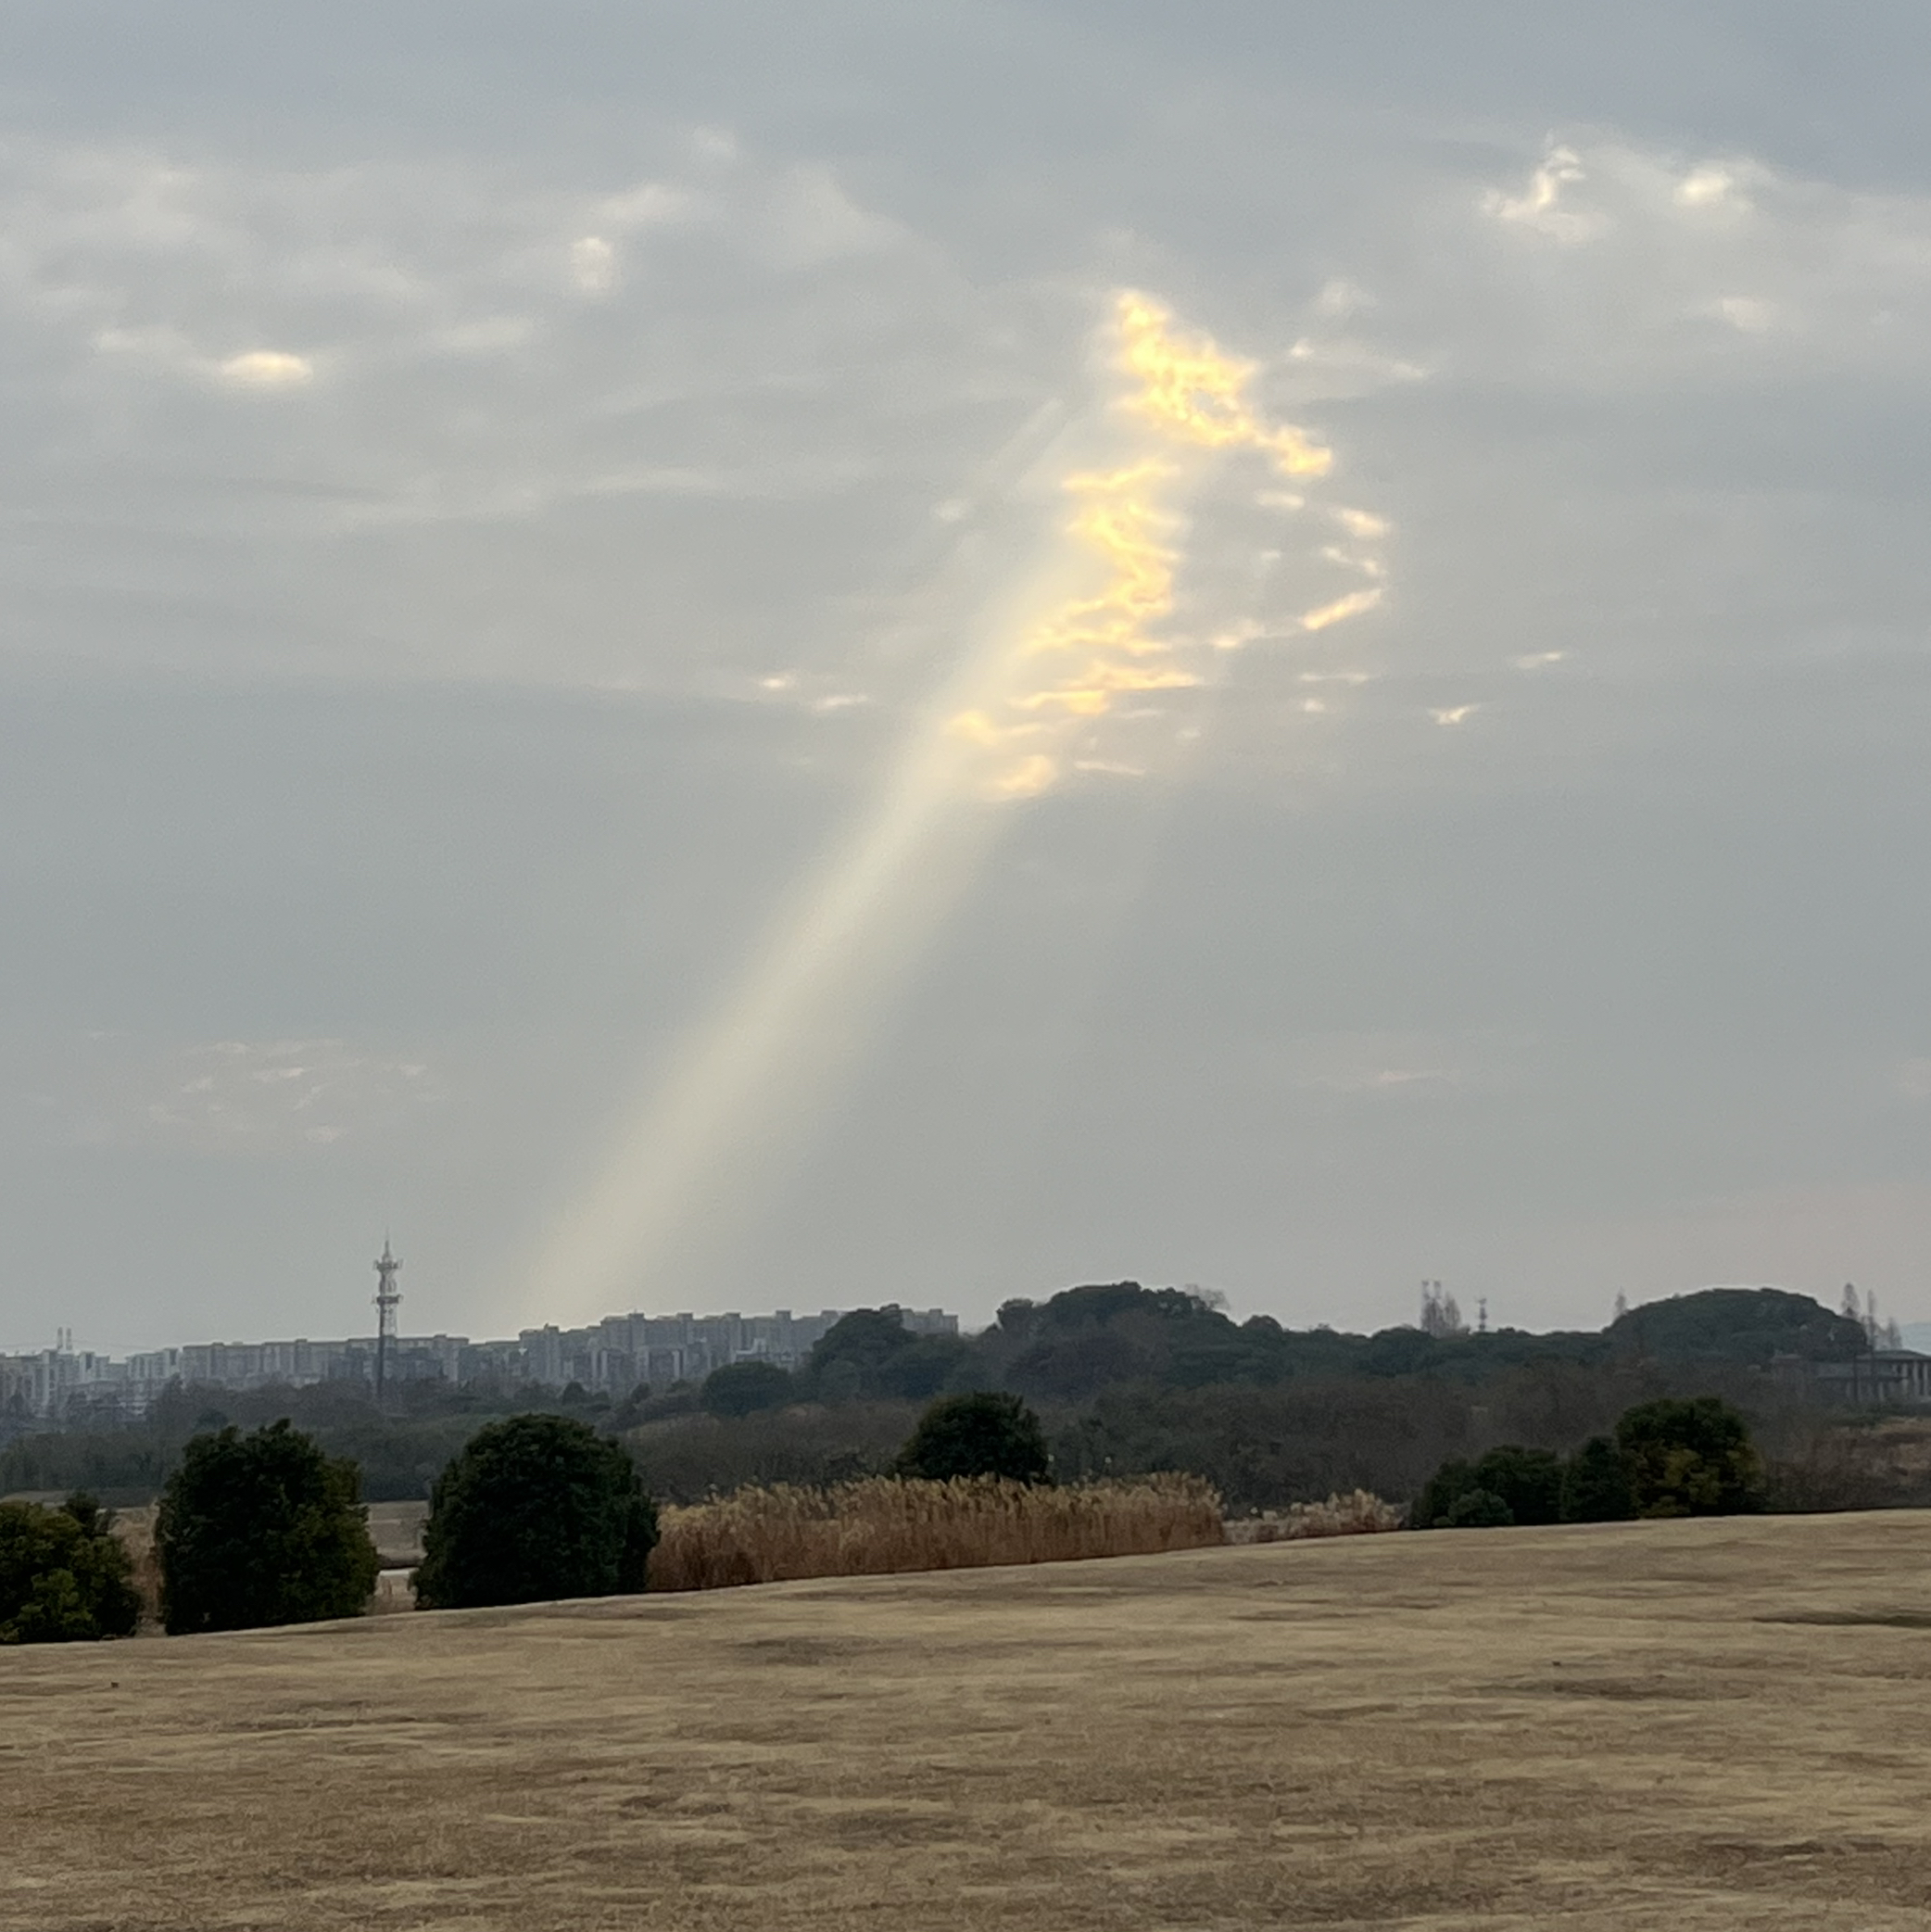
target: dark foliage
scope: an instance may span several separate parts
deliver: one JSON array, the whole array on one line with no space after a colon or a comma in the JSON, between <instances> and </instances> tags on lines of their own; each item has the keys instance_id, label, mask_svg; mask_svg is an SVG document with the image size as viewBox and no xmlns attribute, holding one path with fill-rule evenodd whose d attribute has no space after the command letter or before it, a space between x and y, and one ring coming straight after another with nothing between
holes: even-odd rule
<instances>
[{"instance_id":1,"label":"dark foliage","mask_svg":"<svg viewBox=\"0 0 1931 1932\"><path fill-rule=\"evenodd\" d=\"M624 1446L574 1419L551 1414L526 1414L486 1425L435 1480L423 1536L424 1559L413 1580L422 1608L448 1609L633 1593L644 1589L647 1559L657 1539L656 1512Z\"/></svg>"},{"instance_id":2,"label":"dark foliage","mask_svg":"<svg viewBox=\"0 0 1931 1932\"><path fill-rule=\"evenodd\" d=\"M1612 1323L1605 1335L1613 1351L1678 1362L1722 1361L1765 1364L1780 1354L1818 1361L1848 1361L1866 1352L1870 1342L1858 1321L1827 1309L1809 1296L1766 1287L1756 1289L1711 1289L1655 1302L1628 1311Z\"/></svg>"},{"instance_id":3,"label":"dark foliage","mask_svg":"<svg viewBox=\"0 0 1931 1932\"><path fill-rule=\"evenodd\" d=\"M1236 1509L1264 1508L1360 1486L1396 1500L1415 1498L1445 1461L1473 1461L1498 1442L1566 1456L1632 1407L1663 1396L1720 1395L1748 1415L1770 1466L1777 1507L1828 1507L1827 1497L1931 1503L1931 1477L1872 1442L1848 1446L1789 1357L1837 1351L1862 1332L1804 1297L1720 1290L1652 1305L1601 1333L1432 1335L1406 1327L1369 1336L1285 1329L1267 1316L1235 1323L1205 1294L1127 1282L1074 1288L1042 1302L1009 1301L987 1333L969 1338L915 1336L895 1306L858 1311L839 1320L796 1375L785 1405L734 1417L703 1412L695 1386L634 1392L605 1410L601 1394L572 1396L570 1411L631 1442L654 1493L683 1501L746 1481L820 1483L890 1469L917 1406L943 1394L998 1388L1026 1398L1040 1413L1062 1480L1181 1469L1206 1475ZM204 1414L246 1426L287 1414L333 1454L360 1460L368 1496L419 1497L476 1430L495 1416L564 1408L562 1394L519 1387L403 1383L384 1415L353 1383L283 1391L171 1390L146 1423L27 1435L0 1451L0 1491L91 1489L120 1503L151 1497Z\"/></svg>"},{"instance_id":4,"label":"dark foliage","mask_svg":"<svg viewBox=\"0 0 1931 1932\"><path fill-rule=\"evenodd\" d=\"M649 1493L669 1503L688 1504L749 1484L816 1486L889 1472L917 1415L907 1402L853 1403L834 1406L799 1405L729 1420L695 1413L652 1419L624 1436Z\"/></svg>"},{"instance_id":5,"label":"dark foliage","mask_svg":"<svg viewBox=\"0 0 1931 1932\"><path fill-rule=\"evenodd\" d=\"M788 1371L769 1362L752 1359L724 1366L711 1372L702 1384L699 1404L706 1414L722 1417L739 1418L764 1409L779 1407L793 1398L794 1380Z\"/></svg>"},{"instance_id":6,"label":"dark foliage","mask_svg":"<svg viewBox=\"0 0 1931 1932\"><path fill-rule=\"evenodd\" d=\"M1499 1503L1508 1522L1528 1526L1552 1523L1559 1520L1564 1472L1561 1459L1550 1451L1501 1444L1472 1461L1456 1458L1444 1463L1411 1506L1409 1522L1415 1529L1490 1525L1495 1519L1488 1503ZM1473 1517L1460 1508L1465 1498L1478 1495L1488 1499Z\"/></svg>"},{"instance_id":7,"label":"dark foliage","mask_svg":"<svg viewBox=\"0 0 1931 1932\"><path fill-rule=\"evenodd\" d=\"M189 1441L182 1463L164 1489L155 1534L162 1577L162 1620L170 1635L268 1626L360 1615L374 1587L379 1564L361 1508L359 1470L352 1461L327 1457L316 1443L283 1420L246 1435L233 1426Z\"/></svg>"},{"instance_id":8,"label":"dark foliage","mask_svg":"<svg viewBox=\"0 0 1931 1932\"><path fill-rule=\"evenodd\" d=\"M1723 1515L1751 1512L1764 1507L1763 1468L1744 1416L1715 1395L1685 1399L1663 1398L1631 1408L1618 1421L1615 1433L1618 1451L1628 1475L1632 1506L1640 1517Z\"/></svg>"},{"instance_id":9,"label":"dark foliage","mask_svg":"<svg viewBox=\"0 0 1931 1932\"><path fill-rule=\"evenodd\" d=\"M1477 1485L1458 1496L1437 1526L1453 1529L1512 1527L1518 1521L1508 1502L1496 1493Z\"/></svg>"},{"instance_id":10,"label":"dark foliage","mask_svg":"<svg viewBox=\"0 0 1931 1932\"><path fill-rule=\"evenodd\" d=\"M1513 1522L1525 1526L1546 1525L1559 1521L1564 1471L1561 1458L1548 1450L1505 1444L1487 1450L1474 1464L1476 1486L1500 1497L1509 1509Z\"/></svg>"},{"instance_id":11,"label":"dark foliage","mask_svg":"<svg viewBox=\"0 0 1931 1932\"><path fill-rule=\"evenodd\" d=\"M1464 1458L1454 1458L1445 1461L1411 1502L1407 1520L1410 1529L1433 1530L1450 1526L1450 1514L1458 1499L1477 1488L1471 1462Z\"/></svg>"},{"instance_id":12,"label":"dark foliage","mask_svg":"<svg viewBox=\"0 0 1931 1932\"><path fill-rule=\"evenodd\" d=\"M361 1468L363 1496L373 1501L423 1499L435 1476L482 1423L495 1416L557 1408L562 1397L539 1388L424 1383L402 1384L389 1411L377 1411L365 1385L347 1382L235 1391L178 1384L165 1391L152 1414L135 1423L107 1416L87 1425L27 1434L0 1450L0 1492L85 1489L119 1506L152 1501L174 1469L189 1438L234 1423L246 1430L285 1417L332 1456L349 1458Z\"/></svg>"},{"instance_id":13,"label":"dark foliage","mask_svg":"<svg viewBox=\"0 0 1931 1932\"><path fill-rule=\"evenodd\" d=\"M1624 1521L1634 1514L1628 1471L1614 1442L1605 1435L1593 1435L1579 1447L1564 1468L1561 1500L1561 1521L1578 1522Z\"/></svg>"},{"instance_id":14,"label":"dark foliage","mask_svg":"<svg viewBox=\"0 0 1931 1932\"><path fill-rule=\"evenodd\" d=\"M927 1399L954 1382L974 1359L974 1345L958 1336L923 1336L905 1329L902 1308L891 1304L880 1308L856 1310L841 1318L814 1345L800 1378L801 1392L815 1399L837 1402Z\"/></svg>"},{"instance_id":15,"label":"dark foliage","mask_svg":"<svg viewBox=\"0 0 1931 1932\"><path fill-rule=\"evenodd\" d=\"M126 1550L112 1533L108 1516L89 1495L78 1494L56 1509L27 1503L0 1503L0 1645L88 1640L132 1635L137 1625L140 1607Z\"/></svg>"},{"instance_id":16,"label":"dark foliage","mask_svg":"<svg viewBox=\"0 0 1931 1932\"><path fill-rule=\"evenodd\" d=\"M1017 1395L980 1391L940 1398L925 1411L897 1460L899 1474L934 1482L961 1477L994 1476L1026 1484L1050 1483L1052 1463L1038 1417Z\"/></svg>"}]
</instances>

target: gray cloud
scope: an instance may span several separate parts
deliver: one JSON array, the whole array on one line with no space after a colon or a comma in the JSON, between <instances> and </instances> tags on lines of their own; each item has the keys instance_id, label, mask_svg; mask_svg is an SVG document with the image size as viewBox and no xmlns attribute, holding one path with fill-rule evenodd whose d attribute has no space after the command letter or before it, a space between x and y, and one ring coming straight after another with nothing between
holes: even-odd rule
<instances>
[{"instance_id":1,"label":"gray cloud","mask_svg":"<svg viewBox=\"0 0 1931 1932\"><path fill-rule=\"evenodd\" d=\"M1 1346L71 1323L105 1345L359 1320L368 1244L392 1221L422 1320L479 1331L598 1309L528 1307L524 1260L814 866L850 829L967 647L1018 621L1057 554L1064 470L1104 441L1108 302L1134 285L1251 361L1256 402L1335 450L1318 490L1233 458L1186 498L1171 636L1209 674L1076 746L1064 791L1008 814L932 941L841 1021L771 1161L727 1145L649 1305L996 1300L1117 1273L1205 1282L1296 1320L1394 1320L1424 1274L1515 1320L1570 1320L1706 1278L1869 1282L1908 1313L1915 1285L1928 931L1908 884L1925 822L1922 426L1931 403L1931 158L1912 94L1924 22L1887 7L1820 43L1802 8L1634 6L1601 22L1496 9L1201 7L745 8L651 19L615 6L284 10L271 26L209 0L136 19L76 0L2 26L0 491L0 874L13 941L0 960L6 1209L26 1281Z\"/></svg>"}]
</instances>

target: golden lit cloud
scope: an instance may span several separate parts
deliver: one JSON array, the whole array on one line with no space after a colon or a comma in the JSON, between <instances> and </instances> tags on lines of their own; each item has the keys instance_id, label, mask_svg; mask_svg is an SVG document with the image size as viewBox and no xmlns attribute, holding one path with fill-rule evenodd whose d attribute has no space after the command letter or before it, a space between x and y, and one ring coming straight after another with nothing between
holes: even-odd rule
<instances>
[{"instance_id":1,"label":"golden lit cloud","mask_svg":"<svg viewBox=\"0 0 1931 1932\"><path fill-rule=\"evenodd\" d=\"M1071 553L1089 572L1098 566L1098 587L1055 604L1026 629L1011 662L1012 688L953 720L954 734L1010 761L994 760L978 787L989 797L1023 799L1051 788L1062 770L1112 771L1118 762L1040 743L1040 719L1088 725L1113 714L1123 697L1188 689L1205 680L1180 660L1183 645L1165 629L1174 612L1185 524L1177 503L1195 475L1199 453L1243 450L1260 454L1283 477L1319 477L1332 467L1332 454L1296 426L1264 422L1248 398L1255 365L1222 353L1210 340L1179 333L1168 312L1142 295L1126 294L1117 303L1117 368L1130 384L1116 404L1117 416L1139 427L1143 444L1132 461L1109 469L1074 472L1061 486L1079 506L1065 529ZM1382 593L1357 589L1297 620L1303 630L1316 630L1372 607ZM1365 511L1341 510L1336 519L1358 539L1386 535L1387 524ZM1214 650L1235 650L1266 628L1244 618L1213 637ZM1306 503L1301 494L1268 490L1258 499L1267 507L1298 510ZM1382 574L1378 560L1337 554L1331 560L1371 576Z\"/></svg>"},{"instance_id":2,"label":"golden lit cloud","mask_svg":"<svg viewBox=\"0 0 1931 1932\"><path fill-rule=\"evenodd\" d=\"M1284 475L1326 475L1332 464L1332 452L1310 443L1301 431L1290 425L1268 428L1254 416L1244 394L1254 365L1223 355L1205 337L1191 342L1171 333L1167 312L1140 296L1127 295L1119 299L1119 325L1124 343L1123 365L1143 385L1126 406L1149 417L1177 440L1209 448L1251 448L1269 453Z\"/></svg>"},{"instance_id":3,"label":"golden lit cloud","mask_svg":"<svg viewBox=\"0 0 1931 1932\"><path fill-rule=\"evenodd\" d=\"M1369 588L1347 593L1304 613L1297 620L1300 628L1306 632L1318 633L1349 618L1364 613L1381 603L1383 593L1380 588Z\"/></svg>"},{"instance_id":4,"label":"golden lit cloud","mask_svg":"<svg viewBox=\"0 0 1931 1932\"><path fill-rule=\"evenodd\" d=\"M313 380L313 364L302 356L284 351L259 349L232 356L218 366L221 378L236 386L263 389L300 386Z\"/></svg>"}]
</instances>

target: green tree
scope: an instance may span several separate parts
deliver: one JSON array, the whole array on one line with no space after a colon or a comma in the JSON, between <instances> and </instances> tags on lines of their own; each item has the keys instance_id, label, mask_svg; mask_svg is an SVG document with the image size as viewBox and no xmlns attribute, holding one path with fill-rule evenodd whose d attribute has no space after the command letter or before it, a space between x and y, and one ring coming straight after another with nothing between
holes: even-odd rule
<instances>
[{"instance_id":1,"label":"green tree","mask_svg":"<svg viewBox=\"0 0 1931 1932\"><path fill-rule=\"evenodd\" d=\"M1615 1444L1609 1437L1592 1436L1571 1457L1563 1471L1561 1515L1563 1522L1609 1522L1628 1520L1634 1513L1628 1471Z\"/></svg>"},{"instance_id":2,"label":"green tree","mask_svg":"<svg viewBox=\"0 0 1931 1932\"><path fill-rule=\"evenodd\" d=\"M903 1327L902 1310L895 1304L882 1307L860 1309L845 1314L814 1345L803 1373L808 1384L835 1400L874 1395L889 1379L896 1357L915 1345L918 1338Z\"/></svg>"},{"instance_id":3,"label":"green tree","mask_svg":"<svg viewBox=\"0 0 1931 1932\"><path fill-rule=\"evenodd\" d=\"M1473 1462L1455 1458L1443 1463L1410 1509L1409 1526L1421 1529L1494 1525L1488 1504L1479 1505L1476 1517L1456 1514L1463 1496L1478 1493L1504 1508L1507 1522L1527 1525L1551 1524L1559 1520L1563 1468L1559 1458L1549 1452L1506 1444L1493 1447Z\"/></svg>"},{"instance_id":4,"label":"green tree","mask_svg":"<svg viewBox=\"0 0 1931 1932\"><path fill-rule=\"evenodd\" d=\"M245 1435L233 1425L192 1439L163 1493L155 1533L161 1571L163 1623L170 1635L271 1626L360 1615L373 1589L380 1566L361 1503L360 1471L354 1461L328 1458L316 1442L283 1419Z\"/></svg>"},{"instance_id":5,"label":"green tree","mask_svg":"<svg viewBox=\"0 0 1931 1932\"><path fill-rule=\"evenodd\" d=\"M1550 1451L1503 1444L1485 1452L1473 1466L1474 1486L1502 1499L1514 1523L1526 1526L1553 1524L1559 1520L1563 1469L1560 1458Z\"/></svg>"},{"instance_id":6,"label":"green tree","mask_svg":"<svg viewBox=\"0 0 1931 1932\"><path fill-rule=\"evenodd\" d=\"M1616 1424L1616 1444L1629 1478L1631 1505L1637 1515L1647 1517L1736 1514L1764 1508L1762 1466L1743 1415L1718 1396L1660 1399L1626 1409Z\"/></svg>"},{"instance_id":7,"label":"green tree","mask_svg":"<svg viewBox=\"0 0 1931 1932\"><path fill-rule=\"evenodd\" d=\"M1409 1506L1408 1526L1419 1531L1448 1527L1447 1520L1450 1510L1462 1495L1477 1487L1471 1463L1464 1458L1445 1459Z\"/></svg>"},{"instance_id":8,"label":"green tree","mask_svg":"<svg viewBox=\"0 0 1931 1932\"><path fill-rule=\"evenodd\" d=\"M487 1425L476 1433L435 1480L424 1534L424 1560L413 1576L419 1608L449 1609L631 1593L644 1589L647 1559L657 1540L656 1511L625 1449L574 1419L550 1414L524 1414Z\"/></svg>"},{"instance_id":9,"label":"green tree","mask_svg":"<svg viewBox=\"0 0 1931 1932\"><path fill-rule=\"evenodd\" d=\"M1016 1395L976 1392L938 1399L927 1408L897 1459L899 1475L940 1482L956 1477L997 1476L1026 1484L1050 1483L1050 1458L1038 1418Z\"/></svg>"},{"instance_id":10,"label":"green tree","mask_svg":"<svg viewBox=\"0 0 1931 1932\"><path fill-rule=\"evenodd\" d=\"M0 1644L92 1640L133 1635L141 1608L126 1550L112 1532L108 1515L86 1494L75 1494L58 1509L25 1503L0 1504Z\"/></svg>"},{"instance_id":11,"label":"green tree","mask_svg":"<svg viewBox=\"0 0 1931 1932\"><path fill-rule=\"evenodd\" d=\"M700 1405L707 1414L738 1419L763 1410L779 1407L792 1399L794 1389L792 1378L786 1370L768 1361L749 1359L720 1367L708 1375L700 1391Z\"/></svg>"},{"instance_id":12,"label":"green tree","mask_svg":"<svg viewBox=\"0 0 1931 1932\"><path fill-rule=\"evenodd\" d=\"M1478 1486L1464 1490L1449 1508L1439 1526L1455 1529L1512 1526L1517 1521L1508 1502L1499 1495L1483 1487Z\"/></svg>"}]
</instances>

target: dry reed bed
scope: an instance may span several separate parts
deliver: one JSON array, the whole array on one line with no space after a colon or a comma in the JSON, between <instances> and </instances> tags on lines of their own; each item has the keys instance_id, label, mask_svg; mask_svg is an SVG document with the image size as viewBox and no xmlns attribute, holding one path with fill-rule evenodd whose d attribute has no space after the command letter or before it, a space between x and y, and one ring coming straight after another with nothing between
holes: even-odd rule
<instances>
[{"instance_id":1,"label":"dry reed bed","mask_svg":"<svg viewBox=\"0 0 1931 1932\"><path fill-rule=\"evenodd\" d=\"M1218 1545L1224 1540L1220 1497L1203 1479L1180 1474L1139 1480L1058 1488L1030 1487L991 1477L936 1482L874 1477L820 1490L783 1486L746 1488L710 1503L663 1511L662 1540L650 1558L648 1585L652 1591L688 1591L794 1579L945 1570L1165 1552Z\"/></svg>"},{"instance_id":2,"label":"dry reed bed","mask_svg":"<svg viewBox=\"0 0 1931 1932\"><path fill-rule=\"evenodd\" d=\"M1225 1540L1231 1544L1266 1544L1310 1538L1382 1533L1402 1529L1405 1522L1404 1512L1370 1492L1358 1488L1345 1495L1332 1494L1324 1502L1294 1503L1282 1511L1268 1511L1256 1517L1228 1522Z\"/></svg>"}]
</instances>

